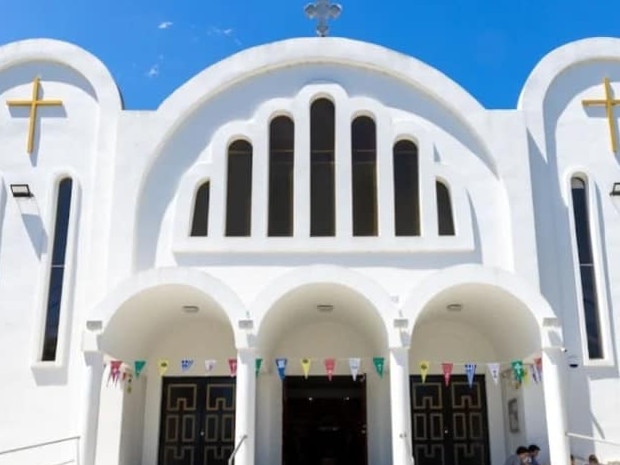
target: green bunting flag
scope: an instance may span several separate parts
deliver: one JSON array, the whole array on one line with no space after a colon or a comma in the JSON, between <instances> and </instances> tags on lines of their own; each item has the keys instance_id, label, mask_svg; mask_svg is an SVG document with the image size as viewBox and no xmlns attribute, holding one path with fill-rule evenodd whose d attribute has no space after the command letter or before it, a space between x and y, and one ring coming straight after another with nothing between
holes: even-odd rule
<instances>
[{"instance_id":1,"label":"green bunting flag","mask_svg":"<svg viewBox=\"0 0 620 465\"><path fill-rule=\"evenodd\" d=\"M383 378L384 367L384 363L385 359L382 357L374 357L373 359L373 363L378 374L380 378Z\"/></svg>"},{"instance_id":2,"label":"green bunting flag","mask_svg":"<svg viewBox=\"0 0 620 465\"><path fill-rule=\"evenodd\" d=\"M521 360L516 360L511 362L512 369L514 374L514 376L517 382L521 383L523 381L524 375L524 368L523 361Z\"/></svg>"},{"instance_id":3,"label":"green bunting flag","mask_svg":"<svg viewBox=\"0 0 620 465\"><path fill-rule=\"evenodd\" d=\"M136 377L138 379L143 370L146 364L146 361L144 360L137 360L135 361L134 362L134 369Z\"/></svg>"},{"instance_id":4,"label":"green bunting flag","mask_svg":"<svg viewBox=\"0 0 620 465\"><path fill-rule=\"evenodd\" d=\"M263 359L261 358L256 358L255 363L255 373L257 377L259 374Z\"/></svg>"}]
</instances>

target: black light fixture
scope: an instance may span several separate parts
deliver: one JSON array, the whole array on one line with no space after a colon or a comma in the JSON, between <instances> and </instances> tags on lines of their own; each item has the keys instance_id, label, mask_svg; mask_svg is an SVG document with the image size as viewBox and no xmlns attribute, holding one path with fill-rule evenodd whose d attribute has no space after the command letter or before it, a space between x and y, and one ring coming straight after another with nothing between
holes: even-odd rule
<instances>
[{"instance_id":1,"label":"black light fixture","mask_svg":"<svg viewBox=\"0 0 620 465\"><path fill-rule=\"evenodd\" d=\"M10 184L10 189L12 194L14 198L28 198L33 197L33 193L31 192L28 184Z\"/></svg>"},{"instance_id":2,"label":"black light fixture","mask_svg":"<svg viewBox=\"0 0 620 465\"><path fill-rule=\"evenodd\" d=\"M609 195L612 196L620 196L620 182L614 182L612 188L612 189Z\"/></svg>"}]
</instances>

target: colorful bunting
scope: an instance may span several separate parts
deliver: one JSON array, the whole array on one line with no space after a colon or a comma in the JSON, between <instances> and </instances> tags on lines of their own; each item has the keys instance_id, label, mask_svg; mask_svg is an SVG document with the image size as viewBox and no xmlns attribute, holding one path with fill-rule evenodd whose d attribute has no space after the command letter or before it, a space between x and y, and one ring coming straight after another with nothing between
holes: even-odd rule
<instances>
[{"instance_id":1,"label":"colorful bunting","mask_svg":"<svg viewBox=\"0 0 620 465\"><path fill-rule=\"evenodd\" d=\"M260 371L263 359L261 358L256 358L255 361L255 375L258 376Z\"/></svg>"},{"instance_id":2,"label":"colorful bunting","mask_svg":"<svg viewBox=\"0 0 620 465\"><path fill-rule=\"evenodd\" d=\"M181 366L182 372L186 372L190 370L193 365L194 361L193 359L184 359L182 360L181 361Z\"/></svg>"},{"instance_id":3,"label":"colorful bunting","mask_svg":"<svg viewBox=\"0 0 620 465\"><path fill-rule=\"evenodd\" d=\"M523 361L521 360L516 360L511 362L511 366L514 374L515 380L520 384L523 380L524 374L524 370Z\"/></svg>"},{"instance_id":4,"label":"colorful bunting","mask_svg":"<svg viewBox=\"0 0 620 465\"><path fill-rule=\"evenodd\" d=\"M229 368L231 377L236 377L237 371L237 363L238 363L236 358L232 358L228 360Z\"/></svg>"},{"instance_id":5,"label":"colorful bunting","mask_svg":"<svg viewBox=\"0 0 620 465\"><path fill-rule=\"evenodd\" d=\"M213 359L208 359L204 361L205 369L205 370L207 374L211 373L214 369L217 363L217 361Z\"/></svg>"},{"instance_id":6,"label":"colorful bunting","mask_svg":"<svg viewBox=\"0 0 620 465\"><path fill-rule=\"evenodd\" d=\"M275 361L279 376L281 380L284 380L286 373L287 359L285 358L277 358Z\"/></svg>"},{"instance_id":7,"label":"colorful bunting","mask_svg":"<svg viewBox=\"0 0 620 465\"><path fill-rule=\"evenodd\" d=\"M470 389L473 385L474 378L476 370L476 364L472 363L466 363L465 365L465 369L468 381L468 382Z\"/></svg>"},{"instance_id":8,"label":"colorful bunting","mask_svg":"<svg viewBox=\"0 0 620 465\"><path fill-rule=\"evenodd\" d=\"M383 378L384 368L385 359L382 357L374 357L373 359L373 363L375 367L376 371L380 378Z\"/></svg>"},{"instance_id":9,"label":"colorful bunting","mask_svg":"<svg viewBox=\"0 0 620 465\"><path fill-rule=\"evenodd\" d=\"M500 364L498 363L488 363L487 366L495 385L497 385L499 381L500 369Z\"/></svg>"},{"instance_id":10,"label":"colorful bunting","mask_svg":"<svg viewBox=\"0 0 620 465\"><path fill-rule=\"evenodd\" d=\"M446 362L442 363L442 369L444 377L445 385L446 386L448 386L450 382L450 378L453 370L453 363L449 363Z\"/></svg>"},{"instance_id":11,"label":"colorful bunting","mask_svg":"<svg viewBox=\"0 0 620 465\"><path fill-rule=\"evenodd\" d=\"M324 363L327 374L329 381L331 381L335 370L336 360L333 358L329 358L324 360Z\"/></svg>"},{"instance_id":12,"label":"colorful bunting","mask_svg":"<svg viewBox=\"0 0 620 465\"><path fill-rule=\"evenodd\" d=\"M144 360L137 360L135 361L134 362L134 369L136 377L138 379L143 370L146 364L146 361Z\"/></svg>"},{"instance_id":13,"label":"colorful bunting","mask_svg":"<svg viewBox=\"0 0 620 465\"><path fill-rule=\"evenodd\" d=\"M540 384L540 379L537 368L536 367L534 363L533 365L529 365L529 374L534 383L538 384L539 382Z\"/></svg>"},{"instance_id":14,"label":"colorful bunting","mask_svg":"<svg viewBox=\"0 0 620 465\"><path fill-rule=\"evenodd\" d=\"M169 361L166 359L159 359L158 362L158 367L160 376L164 376L167 371L169 367Z\"/></svg>"},{"instance_id":15,"label":"colorful bunting","mask_svg":"<svg viewBox=\"0 0 620 465\"><path fill-rule=\"evenodd\" d=\"M425 383L426 379L427 376L430 369L430 362L428 361L421 361L419 364L421 374L422 382L423 383Z\"/></svg>"},{"instance_id":16,"label":"colorful bunting","mask_svg":"<svg viewBox=\"0 0 620 465\"><path fill-rule=\"evenodd\" d=\"M118 360L113 360L111 361L110 362L110 370L109 375L108 382L111 380L113 384L116 384L119 380L121 376L121 369L122 361Z\"/></svg>"},{"instance_id":17,"label":"colorful bunting","mask_svg":"<svg viewBox=\"0 0 620 465\"><path fill-rule=\"evenodd\" d=\"M305 358L301 360L301 362L302 368L305 379L307 379L310 371L311 363L311 359Z\"/></svg>"},{"instance_id":18,"label":"colorful bunting","mask_svg":"<svg viewBox=\"0 0 620 465\"><path fill-rule=\"evenodd\" d=\"M352 377L355 382L361 365L361 359L359 358L349 358L349 366L352 376Z\"/></svg>"}]
</instances>

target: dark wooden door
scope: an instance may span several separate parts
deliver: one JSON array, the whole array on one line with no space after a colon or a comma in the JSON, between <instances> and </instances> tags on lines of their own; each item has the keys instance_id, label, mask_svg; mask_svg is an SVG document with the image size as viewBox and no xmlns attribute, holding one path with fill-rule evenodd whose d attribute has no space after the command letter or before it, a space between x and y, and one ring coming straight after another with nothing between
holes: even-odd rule
<instances>
[{"instance_id":1,"label":"dark wooden door","mask_svg":"<svg viewBox=\"0 0 620 465\"><path fill-rule=\"evenodd\" d=\"M416 465L489 465L490 461L489 449L485 383L484 375L476 375L471 388L465 375L452 375L449 386L445 386L443 375L434 376L428 375L424 384L419 376L411 376L410 380L413 453Z\"/></svg>"},{"instance_id":2,"label":"dark wooden door","mask_svg":"<svg viewBox=\"0 0 620 465\"><path fill-rule=\"evenodd\" d=\"M301 377L286 377L283 384L283 465L367 465L366 387L365 378L362 374L355 382L350 376L334 376L331 382L325 376Z\"/></svg>"},{"instance_id":3,"label":"dark wooden door","mask_svg":"<svg viewBox=\"0 0 620 465\"><path fill-rule=\"evenodd\" d=\"M235 379L230 377L163 377L159 451L159 465L225 465L234 447L235 399Z\"/></svg>"}]
</instances>

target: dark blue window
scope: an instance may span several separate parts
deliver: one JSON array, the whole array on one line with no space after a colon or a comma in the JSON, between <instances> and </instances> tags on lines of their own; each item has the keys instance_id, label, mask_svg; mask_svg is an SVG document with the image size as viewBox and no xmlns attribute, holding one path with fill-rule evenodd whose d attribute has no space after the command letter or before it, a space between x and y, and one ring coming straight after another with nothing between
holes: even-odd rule
<instances>
[{"instance_id":1,"label":"dark blue window","mask_svg":"<svg viewBox=\"0 0 620 465\"><path fill-rule=\"evenodd\" d=\"M196 193L193 218L191 232L191 236L196 237L206 237L208 233L209 197L210 197L210 185L208 181L200 186Z\"/></svg>"},{"instance_id":2,"label":"dark blue window","mask_svg":"<svg viewBox=\"0 0 620 465\"><path fill-rule=\"evenodd\" d=\"M48 293L47 307L42 355L42 361L54 361L56 357L61 306L62 300L69 221L71 209L72 191L72 182L71 178L64 178L59 184L56 210L52 256L51 270Z\"/></svg>"}]
</instances>

